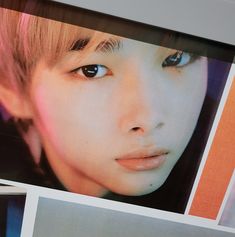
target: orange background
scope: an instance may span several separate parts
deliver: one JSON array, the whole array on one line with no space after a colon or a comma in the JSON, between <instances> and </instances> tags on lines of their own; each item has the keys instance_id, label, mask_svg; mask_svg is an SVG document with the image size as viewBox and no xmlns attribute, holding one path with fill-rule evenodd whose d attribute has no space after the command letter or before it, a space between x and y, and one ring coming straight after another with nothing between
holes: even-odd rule
<instances>
[{"instance_id":1,"label":"orange background","mask_svg":"<svg viewBox=\"0 0 235 237\"><path fill-rule=\"evenodd\" d=\"M212 144L211 149L202 174L189 214L212 219L216 219L219 210L221 205L228 185L235 167L235 82L233 82L232 87L229 94L228 99L225 105L223 113Z\"/></svg>"}]
</instances>

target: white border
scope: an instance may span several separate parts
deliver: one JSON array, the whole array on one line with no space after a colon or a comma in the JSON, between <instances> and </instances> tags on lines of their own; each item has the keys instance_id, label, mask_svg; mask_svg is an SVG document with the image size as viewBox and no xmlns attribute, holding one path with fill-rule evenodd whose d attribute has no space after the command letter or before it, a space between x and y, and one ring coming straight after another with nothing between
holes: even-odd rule
<instances>
[{"instance_id":1,"label":"white border","mask_svg":"<svg viewBox=\"0 0 235 237\"><path fill-rule=\"evenodd\" d=\"M235 184L235 169L231 178L226 192L221 206L216 219L217 224L219 224L219 222L221 219L222 215L224 211L224 209L226 205L230 195L232 191L232 188ZM234 214L235 216L235 213Z\"/></svg>"},{"instance_id":2,"label":"white border","mask_svg":"<svg viewBox=\"0 0 235 237\"><path fill-rule=\"evenodd\" d=\"M33 236L34 225L37 209L38 202L38 198L40 193L35 192L35 190L29 188L27 194L26 199L24 212L22 225L21 232L21 237L28 237Z\"/></svg>"},{"instance_id":3,"label":"white border","mask_svg":"<svg viewBox=\"0 0 235 237\"><path fill-rule=\"evenodd\" d=\"M0 196L3 195L15 195L26 194L26 190L25 189L13 186L0 186Z\"/></svg>"}]
</instances>

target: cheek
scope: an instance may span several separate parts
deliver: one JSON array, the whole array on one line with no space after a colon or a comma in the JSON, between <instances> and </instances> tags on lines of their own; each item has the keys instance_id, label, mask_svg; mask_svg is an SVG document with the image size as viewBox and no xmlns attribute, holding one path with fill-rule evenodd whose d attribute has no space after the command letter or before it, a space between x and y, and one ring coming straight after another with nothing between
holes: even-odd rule
<instances>
[{"instance_id":1,"label":"cheek","mask_svg":"<svg viewBox=\"0 0 235 237\"><path fill-rule=\"evenodd\" d=\"M52 90L46 90L43 85L35 89L34 94L35 118L34 120L44 141L50 141L57 147L62 147L62 144L66 142L64 139L68 140L67 134L69 121L72 116L70 109L67 105L69 104L62 100L63 94L56 93Z\"/></svg>"},{"instance_id":2,"label":"cheek","mask_svg":"<svg viewBox=\"0 0 235 237\"><path fill-rule=\"evenodd\" d=\"M80 156L89 156L94 150L102 155L107 149L107 144L111 143L112 137L108 134L112 133L111 117L109 105L107 103L109 95L99 90L93 85L84 87L80 86L77 87L73 84L68 86L64 85L59 86L45 85L42 82L34 91L34 99L36 119L36 125L39 129L41 135L46 143L50 143L53 148L63 156L70 156L72 160L75 156L77 158L79 152Z\"/></svg>"},{"instance_id":3,"label":"cheek","mask_svg":"<svg viewBox=\"0 0 235 237\"><path fill-rule=\"evenodd\" d=\"M196 126L201 110L205 98L207 87L207 74L206 63L200 71L196 70L190 70L186 73L185 78L182 78L183 83L179 90L175 93L174 98L175 98L171 105L172 110L171 113L171 117L169 123L169 130L172 130L171 135L172 133L172 146L174 146L173 141L180 150L184 150L190 139Z\"/></svg>"}]
</instances>

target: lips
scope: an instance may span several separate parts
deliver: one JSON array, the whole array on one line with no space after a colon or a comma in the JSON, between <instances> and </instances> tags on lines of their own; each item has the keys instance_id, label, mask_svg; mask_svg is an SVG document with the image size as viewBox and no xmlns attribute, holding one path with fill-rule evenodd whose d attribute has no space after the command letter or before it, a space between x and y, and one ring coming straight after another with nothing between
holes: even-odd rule
<instances>
[{"instance_id":1,"label":"lips","mask_svg":"<svg viewBox=\"0 0 235 237\"><path fill-rule=\"evenodd\" d=\"M169 152L168 150L163 149L161 150L157 150L152 152L146 151L140 151L127 154L121 157L116 159L117 163L123 167L129 170L138 171L144 171L149 170L156 169L162 166L166 159Z\"/></svg>"}]
</instances>

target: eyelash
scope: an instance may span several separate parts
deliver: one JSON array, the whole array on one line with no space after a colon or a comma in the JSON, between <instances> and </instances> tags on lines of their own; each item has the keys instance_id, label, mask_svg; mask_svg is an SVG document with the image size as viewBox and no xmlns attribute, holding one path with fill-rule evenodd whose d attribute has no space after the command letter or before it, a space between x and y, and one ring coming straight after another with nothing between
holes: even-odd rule
<instances>
[{"instance_id":1,"label":"eyelash","mask_svg":"<svg viewBox=\"0 0 235 237\"><path fill-rule=\"evenodd\" d=\"M111 76L112 74L111 70L107 67L103 65L99 64L88 64L75 69L70 72L74 74L77 76L81 76L81 78L90 79L97 79L102 78L106 76ZM169 67L183 67L194 61L198 57L192 54L181 51L178 51L166 57L162 63L162 68Z\"/></svg>"}]
</instances>

